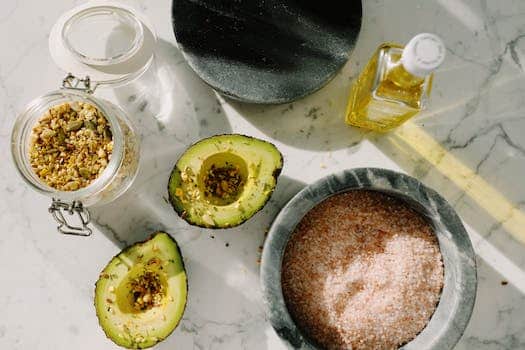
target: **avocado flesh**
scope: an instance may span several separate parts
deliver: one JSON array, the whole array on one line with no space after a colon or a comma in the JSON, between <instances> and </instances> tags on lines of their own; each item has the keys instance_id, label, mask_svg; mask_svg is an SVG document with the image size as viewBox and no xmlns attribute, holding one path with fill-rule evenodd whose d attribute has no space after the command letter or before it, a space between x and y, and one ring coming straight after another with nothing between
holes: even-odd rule
<instances>
[{"instance_id":1,"label":"avocado flesh","mask_svg":"<svg viewBox=\"0 0 525 350\"><path fill-rule=\"evenodd\" d=\"M277 179L283 165L282 155L274 145L265 141L242 135L220 135L201 140L187 149L177 162L171 174L168 187L170 201L176 212L189 223L197 226L213 228L225 228L237 226L251 217L262 208L270 197L276 185ZM241 184L221 198L213 194L209 196L210 188L209 184L213 178L213 165L218 175L232 169L235 174L233 178L225 179L230 183L237 183L239 175L242 179Z\"/></svg>"},{"instance_id":2,"label":"avocado flesh","mask_svg":"<svg viewBox=\"0 0 525 350\"><path fill-rule=\"evenodd\" d=\"M187 294L187 279L181 254L176 242L168 233L158 232L146 241L135 244L125 249L111 260L101 273L95 289L95 304L96 312L99 322L107 337L120 346L132 349L141 349L153 346L164 339L175 329L182 317L185 309ZM144 293L137 292L137 281L146 280L152 276L156 276L153 285L161 289L153 296L154 304L151 300L153 293L145 292L151 297L145 297ZM135 300L137 295L142 295L146 300L150 298L150 303L142 306Z\"/></svg>"}]
</instances>

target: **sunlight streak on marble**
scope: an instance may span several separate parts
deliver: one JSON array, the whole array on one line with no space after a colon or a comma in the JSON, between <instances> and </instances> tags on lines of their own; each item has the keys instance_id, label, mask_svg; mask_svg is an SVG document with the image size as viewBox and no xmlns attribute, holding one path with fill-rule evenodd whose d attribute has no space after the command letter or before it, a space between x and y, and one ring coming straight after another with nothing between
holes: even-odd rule
<instances>
[{"instance_id":1,"label":"sunlight streak on marble","mask_svg":"<svg viewBox=\"0 0 525 350\"><path fill-rule=\"evenodd\" d=\"M438 3L443 6L446 11L473 32L482 30L483 26L483 22L479 15L474 12L464 1L460 0L437 0Z\"/></svg>"},{"instance_id":2,"label":"sunlight streak on marble","mask_svg":"<svg viewBox=\"0 0 525 350\"><path fill-rule=\"evenodd\" d=\"M468 225L465 225L466 228L472 241L475 252L488 264L504 277L522 293L525 294L525 272L510 260L500 251Z\"/></svg>"},{"instance_id":3,"label":"sunlight streak on marble","mask_svg":"<svg viewBox=\"0 0 525 350\"><path fill-rule=\"evenodd\" d=\"M523 243L525 243L525 214L498 191L487 182L473 170L466 166L456 157L449 152L438 142L420 127L413 123L409 122L392 134L392 138L397 138L410 146L413 150L417 152L438 170L472 198L481 207L515 237Z\"/></svg>"}]
</instances>

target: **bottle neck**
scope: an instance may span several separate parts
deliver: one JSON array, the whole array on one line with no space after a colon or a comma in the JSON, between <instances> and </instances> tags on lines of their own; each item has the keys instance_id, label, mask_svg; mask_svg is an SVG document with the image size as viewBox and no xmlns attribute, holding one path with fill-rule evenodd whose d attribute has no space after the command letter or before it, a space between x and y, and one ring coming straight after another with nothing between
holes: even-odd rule
<instances>
[{"instance_id":1,"label":"bottle neck","mask_svg":"<svg viewBox=\"0 0 525 350\"><path fill-rule=\"evenodd\" d=\"M392 82L392 83L401 88L411 88L422 85L426 77L419 77L412 74L406 70L399 59L394 65L388 72L386 78Z\"/></svg>"}]
</instances>

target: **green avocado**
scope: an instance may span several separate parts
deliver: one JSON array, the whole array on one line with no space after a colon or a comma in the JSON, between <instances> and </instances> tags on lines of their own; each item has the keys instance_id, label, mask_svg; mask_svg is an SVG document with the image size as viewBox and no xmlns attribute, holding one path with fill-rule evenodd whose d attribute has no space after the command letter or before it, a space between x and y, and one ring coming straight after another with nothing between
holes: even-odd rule
<instances>
[{"instance_id":1,"label":"green avocado","mask_svg":"<svg viewBox=\"0 0 525 350\"><path fill-rule=\"evenodd\" d=\"M99 322L107 337L120 346L131 349L142 349L151 347L168 337L178 324L184 313L187 296L187 279L181 253L175 240L168 233L158 232L145 241L137 243L125 249L111 260L103 270L96 284L95 293L95 304L96 312Z\"/></svg>"},{"instance_id":2,"label":"green avocado","mask_svg":"<svg viewBox=\"0 0 525 350\"><path fill-rule=\"evenodd\" d=\"M169 199L176 212L185 220L192 225L210 228L227 228L239 225L251 217L264 206L272 194L283 165L282 155L274 145L268 142L251 137L235 134L215 136L201 140L188 148L177 162L171 174L168 185Z\"/></svg>"}]
</instances>

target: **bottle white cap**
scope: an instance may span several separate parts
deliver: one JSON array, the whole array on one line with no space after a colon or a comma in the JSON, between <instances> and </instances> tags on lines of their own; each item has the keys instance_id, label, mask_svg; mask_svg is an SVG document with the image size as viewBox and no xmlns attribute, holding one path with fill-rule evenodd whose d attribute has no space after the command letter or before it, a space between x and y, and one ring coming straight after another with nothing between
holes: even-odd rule
<instances>
[{"instance_id":1,"label":"bottle white cap","mask_svg":"<svg viewBox=\"0 0 525 350\"><path fill-rule=\"evenodd\" d=\"M445 46L442 40L436 35L428 33L421 33L412 38L405 47L402 54L401 62L406 71L418 77L424 77L428 75L438 68L442 63L445 57Z\"/></svg>"}]
</instances>

